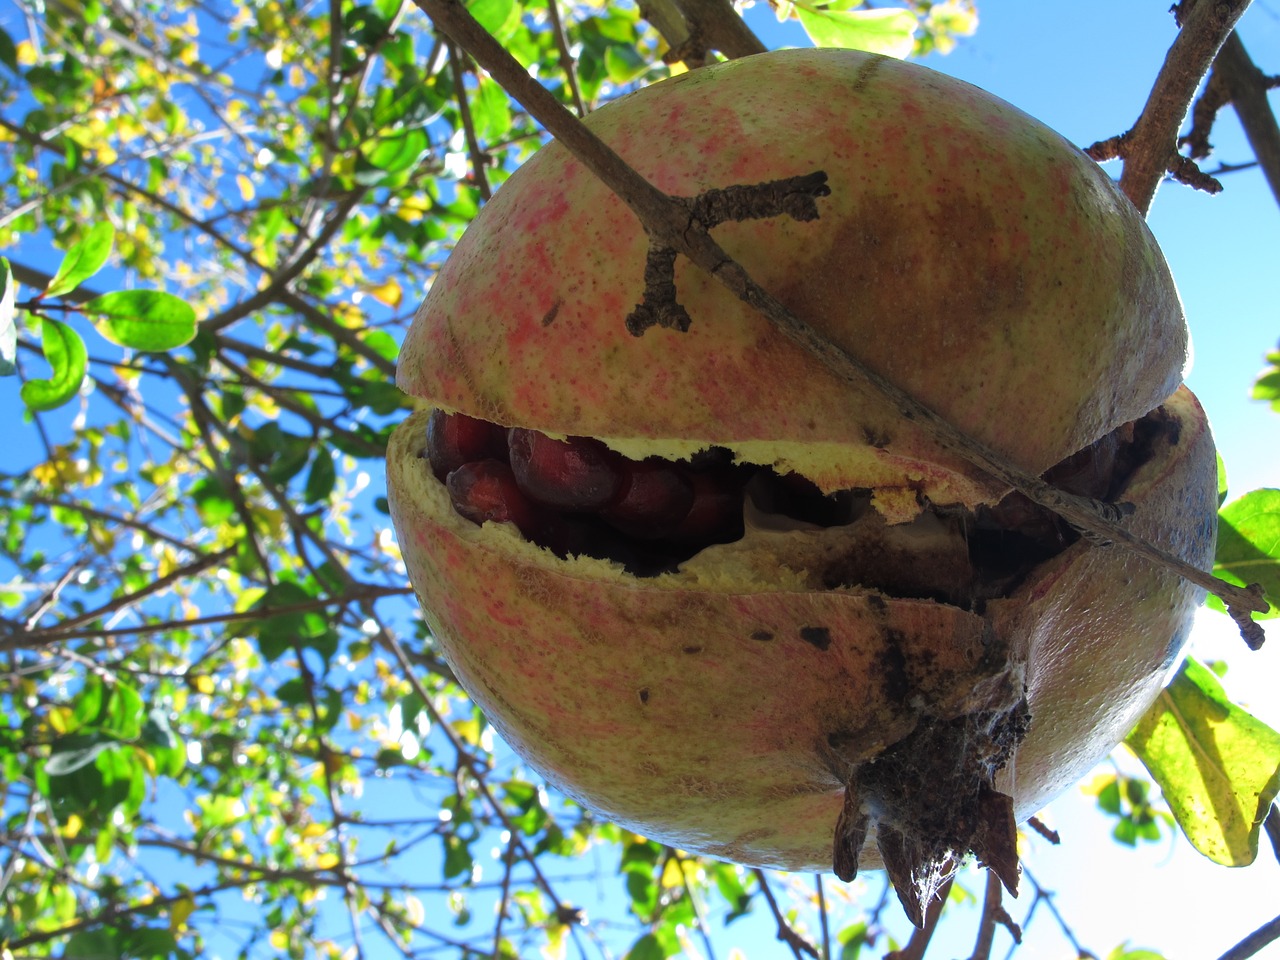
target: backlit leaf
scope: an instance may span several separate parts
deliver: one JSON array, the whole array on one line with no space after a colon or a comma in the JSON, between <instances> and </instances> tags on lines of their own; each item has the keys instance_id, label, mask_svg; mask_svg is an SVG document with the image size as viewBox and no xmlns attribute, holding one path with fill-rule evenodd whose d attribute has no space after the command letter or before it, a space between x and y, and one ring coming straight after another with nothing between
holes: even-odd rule
<instances>
[{"instance_id":1,"label":"backlit leaf","mask_svg":"<svg viewBox=\"0 0 1280 960\"><path fill-rule=\"evenodd\" d=\"M1269 402L1273 410L1280 413L1280 350L1268 354L1266 358L1270 366L1258 377L1253 387L1252 398Z\"/></svg>"},{"instance_id":2,"label":"backlit leaf","mask_svg":"<svg viewBox=\"0 0 1280 960\"><path fill-rule=\"evenodd\" d=\"M178 297L162 291L146 290L129 290L108 293L90 300L81 307L85 313L97 318L99 330L106 338L119 345L143 351L162 352L187 344L195 337L197 330L195 309Z\"/></svg>"},{"instance_id":3,"label":"backlit leaf","mask_svg":"<svg viewBox=\"0 0 1280 960\"><path fill-rule=\"evenodd\" d=\"M833 10L828 7L804 6L797 5L796 14L806 32L816 46L856 49L898 58L906 57L912 50L917 19L909 10L890 8L867 10Z\"/></svg>"},{"instance_id":4,"label":"backlit leaf","mask_svg":"<svg viewBox=\"0 0 1280 960\"><path fill-rule=\"evenodd\" d=\"M42 351L52 370L52 378L26 381L21 388L21 398L32 409L43 411L54 409L66 403L76 395L84 378L87 365L87 351L81 336L65 323L45 317L41 323Z\"/></svg>"},{"instance_id":5,"label":"backlit leaf","mask_svg":"<svg viewBox=\"0 0 1280 960\"><path fill-rule=\"evenodd\" d=\"M1269 612L1258 616L1274 617L1280 614L1276 599L1280 597L1280 489L1259 489L1251 492L1227 504L1219 513L1219 525L1214 574L1228 581L1239 584L1260 583L1272 604ZM1219 610L1223 609L1222 601L1210 596L1208 603Z\"/></svg>"},{"instance_id":6,"label":"backlit leaf","mask_svg":"<svg viewBox=\"0 0 1280 960\"><path fill-rule=\"evenodd\" d=\"M115 231L111 222L100 221L91 228L82 239L67 250L55 275L46 288L45 296L61 296L74 290L85 280L97 273L109 257L114 243Z\"/></svg>"},{"instance_id":7,"label":"backlit leaf","mask_svg":"<svg viewBox=\"0 0 1280 960\"><path fill-rule=\"evenodd\" d=\"M1196 849L1217 863L1232 866L1249 865L1257 855L1260 826L1280 788L1280 734L1228 699L1212 672L1194 660L1188 660L1124 742L1136 753L1159 786L1181 828Z\"/></svg>"},{"instance_id":8,"label":"backlit leaf","mask_svg":"<svg viewBox=\"0 0 1280 960\"><path fill-rule=\"evenodd\" d=\"M487 31L502 40L518 21L520 13L519 7L515 0L472 0L465 4L468 11Z\"/></svg>"},{"instance_id":9,"label":"backlit leaf","mask_svg":"<svg viewBox=\"0 0 1280 960\"><path fill-rule=\"evenodd\" d=\"M7 259L0 257L0 376L10 376L16 374L17 329L16 325L15 294L16 285L12 277L10 266Z\"/></svg>"}]
</instances>

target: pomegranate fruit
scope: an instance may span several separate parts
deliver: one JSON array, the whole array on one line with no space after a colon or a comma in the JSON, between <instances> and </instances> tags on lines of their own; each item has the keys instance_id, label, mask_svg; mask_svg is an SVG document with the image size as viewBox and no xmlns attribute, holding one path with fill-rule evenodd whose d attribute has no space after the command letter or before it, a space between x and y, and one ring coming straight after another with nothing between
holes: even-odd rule
<instances>
[{"instance_id":1,"label":"pomegranate fruit","mask_svg":"<svg viewBox=\"0 0 1280 960\"><path fill-rule=\"evenodd\" d=\"M674 287L693 324L631 336L624 321L645 294L646 234L628 209L556 143L518 170L485 208L441 270L404 343L397 381L436 409L409 417L388 451L389 502L408 570L443 656L510 745L572 798L635 829L689 851L792 871L886 866L908 913L917 923L941 880L971 850L1013 889L1017 879L1016 824L1078 778L1119 741L1154 698L1181 648L1200 590L1119 548L1097 545L938 444L869 388L844 383L697 269L677 263ZM921 67L845 50L794 50L735 60L662 82L592 113L585 122L647 178L678 197L824 170L831 190L814 222L749 218L717 225L715 239L762 284L819 331L1015 464L1085 496L1131 503L1130 528L1201 568L1211 563L1217 510L1213 443L1201 408L1179 382L1186 353L1185 323L1172 279L1142 218L1089 159L1045 127L984 92ZM507 429L508 448L495 454L492 438Z\"/></svg>"}]
</instances>

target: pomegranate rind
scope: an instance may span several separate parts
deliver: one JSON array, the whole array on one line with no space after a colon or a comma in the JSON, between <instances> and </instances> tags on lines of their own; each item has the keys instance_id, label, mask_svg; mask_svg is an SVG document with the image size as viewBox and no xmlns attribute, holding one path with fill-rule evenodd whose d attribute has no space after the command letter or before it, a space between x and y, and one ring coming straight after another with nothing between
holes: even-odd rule
<instances>
[{"instance_id":1,"label":"pomegranate rind","mask_svg":"<svg viewBox=\"0 0 1280 960\"><path fill-rule=\"evenodd\" d=\"M506 741L550 782L588 807L642 833L686 850L747 864L794 870L830 870L832 839L847 777L927 720L1001 709L1025 686L1031 724L997 785L1013 797L1019 820L1029 816L1106 754L1153 701L1180 651L1202 591L1122 549L1079 542L1033 571L1011 597L989 603L984 616L954 606L855 587L824 590L811 585L796 538L838 536L840 532L751 530L738 543L708 547L676 573L638 580L607 560L560 558L522 539L510 525L475 526L458 516L422 454L426 413L411 416L392 436L388 459L389 505L409 575L442 655ZM1202 569L1211 564L1216 514L1216 471L1212 440L1200 405L1183 387L1162 408L1176 424L1121 495L1136 507L1128 526ZM879 866L874 843L867 843L861 866Z\"/></svg>"},{"instance_id":2,"label":"pomegranate rind","mask_svg":"<svg viewBox=\"0 0 1280 960\"><path fill-rule=\"evenodd\" d=\"M971 436L1034 474L1160 404L1179 383L1188 348L1184 315L1167 265L1140 215L1092 160L1051 130L987 92L922 67L851 50L784 50L715 65L653 85L590 114L586 124L651 182L674 196L825 171L831 188L812 223L778 217L716 226L713 236L757 281L807 322ZM557 143L551 143L514 174L468 229L435 281L405 341L398 376L402 389L447 409L549 433L597 436L630 457L686 455L708 444L730 445L741 459L803 474L829 490L858 486L880 489L882 502L914 504L917 490L939 503L991 501L1004 494L962 459L941 449L867 387L842 383L711 278L680 259L676 288L693 321L687 334L658 328L633 338L623 322L642 297L647 235L625 205Z\"/></svg>"}]
</instances>

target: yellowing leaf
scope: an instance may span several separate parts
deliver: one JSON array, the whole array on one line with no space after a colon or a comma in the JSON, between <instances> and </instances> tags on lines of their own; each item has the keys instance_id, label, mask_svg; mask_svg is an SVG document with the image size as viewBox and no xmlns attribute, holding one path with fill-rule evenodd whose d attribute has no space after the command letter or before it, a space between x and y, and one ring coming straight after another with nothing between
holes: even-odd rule
<instances>
[{"instance_id":1,"label":"yellowing leaf","mask_svg":"<svg viewBox=\"0 0 1280 960\"><path fill-rule=\"evenodd\" d=\"M1228 699L1211 670L1189 659L1125 741L1141 760L1159 786L1178 823L1195 848L1215 862L1232 867L1252 863L1257 853L1261 823L1280 790L1280 734Z\"/></svg>"},{"instance_id":2,"label":"yellowing leaf","mask_svg":"<svg viewBox=\"0 0 1280 960\"><path fill-rule=\"evenodd\" d=\"M403 298L403 291L399 282L393 277L380 284L366 290L370 295L383 304L393 308L399 308Z\"/></svg>"},{"instance_id":3,"label":"yellowing leaf","mask_svg":"<svg viewBox=\"0 0 1280 960\"><path fill-rule=\"evenodd\" d=\"M197 907L193 898L188 896L178 900L171 905L169 911L169 932L177 936L186 930L188 920Z\"/></svg>"},{"instance_id":4,"label":"yellowing leaf","mask_svg":"<svg viewBox=\"0 0 1280 960\"><path fill-rule=\"evenodd\" d=\"M251 180L245 174L239 174L236 178L237 185L242 198L246 202L253 200L256 194L255 188Z\"/></svg>"}]
</instances>

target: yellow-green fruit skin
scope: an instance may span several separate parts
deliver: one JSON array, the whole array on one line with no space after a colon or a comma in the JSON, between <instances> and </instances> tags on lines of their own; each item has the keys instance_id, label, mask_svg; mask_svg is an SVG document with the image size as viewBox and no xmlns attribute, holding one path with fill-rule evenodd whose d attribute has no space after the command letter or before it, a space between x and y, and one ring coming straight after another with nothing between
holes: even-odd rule
<instances>
[{"instance_id":1,"label":"yellow-green fruit skin","mask_svg":"<svg viewBox=\"0 0 1280 960\"><path fill-rule=\"evenodd\" d=\"M1141 217L1094 162L1047 127L978 88L914 65L851 50L786 50L724 63L661 82L588 115L588 126L657 187L678 196L825 170L832 194L818 201L819 220L799 223L782 217L718 225L713 236L764 287L809 323L972 436L1035 473L1161 403L1180 382L1187 346L1184 316L1164 259ZM830 490L856 485L918 488L939 503L990 500L996 492L961 458L944 452L868 390L839 381L711 278L682 260L676 265L678 295L693 320L688 333L657 329L633 338L622 321L642 298L647 236L629 208L556 142L516 171L468 230L436 279L403 347L398 380L405 392L503 424L598 437L633 454L683 441L686 452L709 440L733 445L743 457L797 469Z\"/></svg>"},{"instance_id":2,"label":"yellow-green fruit skin","mask_svg":"<svg viewBox=\"0 0 1280 960\"><path fill-rule=\"evenodd\" d=\"M595 811L683 849L753 865L826 871L847 777L926 722L1008 707L1009 694L1027 693L1030 727L995 782L1025 819L1105 756L1155 698L1181 647L1202 592L1123 549L1080 541L1030 572L1010 595L969 609L856 585L824 585L818 561L844 545L841 530L749 530L743 541L706 548L675 572L641 580L604 560L556 557L503 524L474 525L459 517L423 457L425 412L396 431L388 453L388 497L406 566L442 655L506 741L554 784ZM773 219L719 225L713 235L761 284L819 330L989 447L1035 474L1161 404L1174 424L1119 497L1136 505L1126 525L1201 569L1211 565L1216 521L1216 458L1203 410L1179 382L1188 344L1177 292L1145 223L1096 165L1047 128L980 90L921 68L857 52L788 51L730 62L658 84L588 116L587 124L660 188L678 196L826 170L831 189L813 223ZM863 387L839 381L697 269L678 263L677 290L693 321L689 332L626 333L625 316L642 297L647 238L630 211L559 146L552 143L503 185L443 266L404 344L397 382L431 406L554 434L595 436L632 456L684 456L708 444L731 446L740 459L800 471L828 489L871 488L895 520L919 503L978 505L1006 492ZM869 841L861 865L880 862Z\"/></svg>"}]
</instances>

